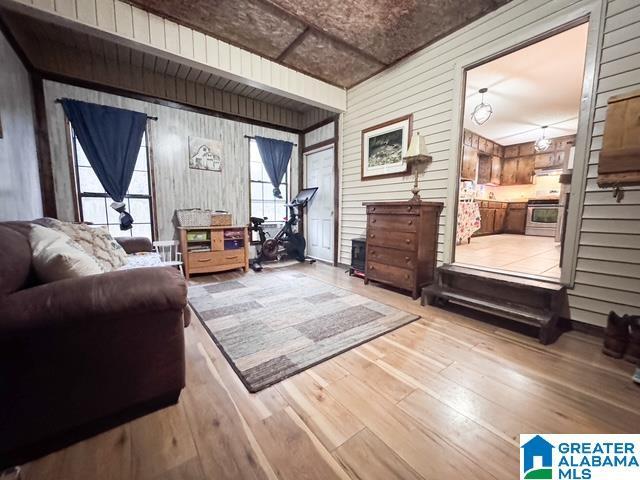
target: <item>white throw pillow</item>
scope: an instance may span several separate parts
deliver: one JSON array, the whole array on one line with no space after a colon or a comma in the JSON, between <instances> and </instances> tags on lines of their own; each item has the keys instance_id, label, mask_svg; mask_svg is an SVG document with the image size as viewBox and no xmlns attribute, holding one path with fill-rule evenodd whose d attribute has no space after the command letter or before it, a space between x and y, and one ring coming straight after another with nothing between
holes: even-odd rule
<instances>
[{"instance_id":1,"label":"white throw pillow","mask_svg":"<svg viewBox=\"0 0 640 480\"><path fill-rule=\"evenodd\" d=\"M56 219L48 218L44 218L38 221L38 224L42 225L66 234L75 243L98 262L103 268L105 272L115 270L127 263L127 254L117 241L111 236L106 228L79 223L62 222Z\"/></svg>"},{"instance_id":2,"label":"white throw pillow","mask_svg":"<svg viewBox=\"0 0 640 480\"><path fill-rule=\"evenodd\" d=\"M56 230L38 225L32 225L29 239L32 251L32 258L35 271L42 282L51 282L68 278L74 278L103 273L104 268L67 235Z\"/></svg>"}]
</instances>

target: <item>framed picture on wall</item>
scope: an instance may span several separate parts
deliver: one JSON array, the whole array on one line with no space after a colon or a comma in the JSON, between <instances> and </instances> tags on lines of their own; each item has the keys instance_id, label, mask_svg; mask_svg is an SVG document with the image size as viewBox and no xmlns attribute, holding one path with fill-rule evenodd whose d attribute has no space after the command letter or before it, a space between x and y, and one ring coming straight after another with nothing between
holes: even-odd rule
<instances>
[{"instance_id":1,"label":"framed picture on wall","mask_svg":"<svg viewBox=\"0 0 640 480\"><path fill-rule=\"evenodd\" d=\"M203 170L214 171L221 172L222 152L222 142L198 137L189 137L189 168Z\"/></svg>"},{"instance_id":2,"label":"framed picture on wall","mask_svg":"<svg viewBox=\"0 0 640 480\"><path fill-rule=\"evenodd\" d=\"M365 180L404 175L408 172L408 167L403 158L408 148L412 130L412 116L411 114L362 130L361 161L361 179Z\"/></svg>"}]
</instances>

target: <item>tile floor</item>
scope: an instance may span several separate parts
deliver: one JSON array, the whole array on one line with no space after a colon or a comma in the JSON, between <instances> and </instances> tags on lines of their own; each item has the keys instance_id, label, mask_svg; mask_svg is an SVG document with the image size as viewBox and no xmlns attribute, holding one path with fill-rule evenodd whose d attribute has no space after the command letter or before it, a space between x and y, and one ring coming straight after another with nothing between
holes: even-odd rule
<instances>
[{"instance_id":1,"label":"tile floor","mask_svg":"<svg viewBox=\"0 0 640 480\"><path fill-rule=\"evenodd\" d=\"M461 263L550 277L559 278L561 273L559 265L560 253L560 243L556 243L553 237L547 237L507 234L500 234L472 238L470 243L456 246L455 257L456 263Z\"/></svg>"}]
</instances>

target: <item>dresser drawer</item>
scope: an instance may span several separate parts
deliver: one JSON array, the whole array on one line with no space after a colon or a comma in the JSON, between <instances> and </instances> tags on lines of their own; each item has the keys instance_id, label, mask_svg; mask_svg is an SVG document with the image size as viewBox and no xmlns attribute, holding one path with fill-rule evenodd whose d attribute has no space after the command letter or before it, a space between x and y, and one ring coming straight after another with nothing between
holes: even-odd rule
<instances>
[{"instance_id":1,"label":"dresser drawer","mask_svg":"<svg viewBox=\"0 0 640 480\"><path fill-rule=\"evenodd\" d=\"M376 228L368 228L367 233L367 245L373 245L411 251L415 251L417 247L416 234L412 232L401 232Z\"/></svg>"},{"instance_id":2,"label":"dresser drawer","mask_svg":"<svg viewBox=\"0 0 640 480\"><path fill-rule=\"evenodd\" d=\"M366 258L367 261L400 267L412 269L417 265L415 252L404 251L388 248L368 245L367 249Z\"/></svg>"},{"instance_id":3,"label":"dresser drawer","mask_svg":"<svg viewBox=\"0 0 640 480\"><path fill-rule=\"evenodd\" d=\"M233 250L229 251L197 252L189 253L189 264L191 269L197 268L201 268L216 265L220 265L243 264L245 261L244 250Z\"/></svg>"},{"instance_id":4,"label":"dresser drawer","mask_svg":"<svg viewBox=\"0 0 640 480\"><path fill-rule=\"evenodd\" d=\"M417 223L419 219L414 215L400 214L402 215L380 214L370 214L368 217L368 226L378 228L398 231L403 232L417 232Z\"/></svg>"},{"instance_id":5,"label":"dresser drawer","mask_svg":"<svg viewBox=\"0 0 640 480\"><path fill-rule=\"evenodd\" d=\"M370 279L390 284L397 287L411 289L414 287L415 279L415 271L379 263L367 261L366 266L366 276Z\"/></svg>"},{"instance_id":6,"label":"dresser drawer","mask_svg":"<svg viewBox=\"0 0 640 480\"><path fill-rule=\"evenodd\" d=\"M414 205L367 205L367 214L389 214L396 215L400 214L415 215L419 215L420 209Z\"/></svg>"}]
</instances>

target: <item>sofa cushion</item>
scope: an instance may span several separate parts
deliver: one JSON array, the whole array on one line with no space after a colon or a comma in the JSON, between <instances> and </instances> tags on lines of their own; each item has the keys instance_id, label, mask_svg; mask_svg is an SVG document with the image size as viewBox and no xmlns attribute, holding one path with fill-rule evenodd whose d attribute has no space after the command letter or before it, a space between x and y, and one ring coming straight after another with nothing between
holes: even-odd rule
<instances>
[{"instance_id":1,"label":"sofa cushion","mask_svg":"<svg viewBox=\"0 0 640 480\"><path fill-rule=\"evenodd\" d=\"M7 225L0 225L0 295L7 295L15 292L23 288L28 281L31 268L31 252L28 240L24 235Z\"/></svg>"},{"instance_id":2,"label":"sofa cushion","mask_svg":"<svg viewBox=\"0 0 640 480\"><path fill-rule=\"evenodd\" d=\"M61 232L67 235L83 249L87 253L96 259L103 268L105 272L115 270L121 267L127 263L127 254L119 243L111 236L107 230L101 227L95 227L84 224L64 222L50 218L45 218L38 221L38 223L45 226Z\"/></svg>"},{"instance_id":3,"label":"sofa cushion","mask_svg":"<svg viewBox=\"0 0 640 480\"><path fill-rule=\"evenodd\" d=\"M51 282L60 280L104 273L103 267L67 235L56 230L34 224L29 237L32 253L32 262L37 275L44 282Z\"/></svg>"}]
</instances>

